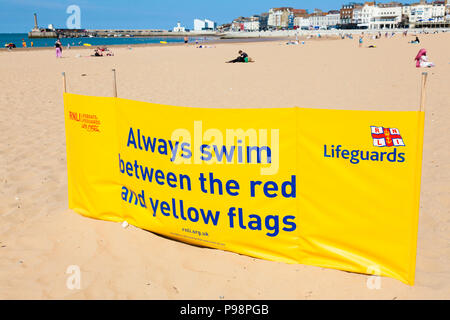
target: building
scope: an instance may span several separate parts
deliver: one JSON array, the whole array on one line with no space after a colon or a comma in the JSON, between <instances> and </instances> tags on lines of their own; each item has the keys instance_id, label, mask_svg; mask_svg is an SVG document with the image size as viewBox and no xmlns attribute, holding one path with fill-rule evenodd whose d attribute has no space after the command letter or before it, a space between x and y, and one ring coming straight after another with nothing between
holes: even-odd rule
<instances>
[{"instance_id":1,"label":"building","mask_svg":"<svg viewBox=\"0 0 450 320\"><path fill-rule=\"evenodd\" d=\"M398 28L402 21L402 6L376 6L372 12L372 16L369 23L369 29L389 29Z\"/></svg>"},{"instance_id":2,"label":"building","mask_svg":"<svg viewBox=\"0 0 450 320\"><path fill-rule=\"evenodd\" d=\"M288 21L288 27L289 29L293 29L298 28L298 25L296 23L296 19L299 18L303 17L303 18L308 16L308 13L306 9L292 9L291 13L289 14Z\"/></svg>"},{"instance_id":3,"label":"building","mask_svg":"<svg viewBox=\"0 0 450 320\"><path fill-rule=\"evenodd\" d=\"M260 31L261 28L260 23L260 16L254 15L246 20L244 24L244 30L247 31Z\"/></svg>"},{"instance_id":4,"label":"building","mask_svg":"<svg viewBox=\"0 0 450 320\"><path fill-rule=\"evenodd\" d=\"M206 25L205 21L203 20L198 19L194 19L194 31L201 31L205 29Z\"/></svg>"},{"instance_id":5,"label":"building","mask_svg":"<svg viewBox=\"0 0 450 320\"><path fill-rule=\"evenodd\" d=\"M216 30L217 26L217 24L213 21L207 19L203 20L198 19L194 19L194 31L195 31Z\"/></svg>"},{"instance_id":6,"label":"building","mask_svg":"<svg viewBox=\"0 0 450 320\"><path fill-rule=\"evenodd\" d=\"M445 3L440 2L436 2L432 4L425 4L427 3L419 4L414 4L410 6L409 18L409 22L415 24L420 22L424 23L435 22L444 22L446 14Z\"/></svg>"},{"instance_id":7,"label":"building","mask_svg":"<svg viewBox=\"0 0 450 320\"><path fill-rule=\"evenodd\" d=\"M387 3L380 3L378 4L374 1L368 1L364 3L351 2L343 5L340 10L332 10L328 12L323 12L316 8L313 13L308 14L307 10L288 7L271 8L269 12L247 18L242 17L235 19L231 25L231 30L252 31L274 29L293 29L297 28L308 29L329 29L333 27L344 29L369 29L374 30L400 28L449 27L450 21L450 7L449 0L435 0L429 3L425 0L419 0L419 3L409 4L404 4L394 1Z\"/></svg>"},{"instance_id":8,"label":"building","mask_svg":"<svg viewBox=\"0 0 450 320\"><path fill-rule=\"evenodd\" d=\"M279 8L272 8L269 10L268 23L268 27L271 28L288 28L289 24L289 17L292 13L294 9L290 7L283 7Z\"/></svg>"},{"instance_id":9,"label":"building","mask_svg":"<svg viewBox=\"0 0 450 320\"><path fill-rule=\"evenodd\" d=\"M403 5L402 9L403 21L404 26L408 26L411 28L442 27L449 27L450 18L446 17L446 1L435 1L431 3L427 3L426 1L420 1L422 2L409 5Z\"/></svg>"},{"instance_id":10,"label":"building","mask_svg":"<svg viewBox=\"0 0 450 320\"><path fill-rule=\"evenodd\" d=\"M305 29L329 29L333 27L337 27L340 23L340 11L336 10L332 10L326 13L316 8L313 13L299 16L294 18L294 26L298 28Z\"/></svg>"},{"instance_id":11,"label":"building","mask_svg":"<svg viewBox=\"0 0 450 320\"><path fill-rule=\"evenodd\" d=\"M310 24L312 27L316 29L323 28L325 25L326 16L327 14L319 9L314 9L314 12L309 16Z\"/></svg>"},{"instance_id":12,"label":"building","mask_svg":"<svg viewBox=\"0 0 450 320\"><path fill-rule=\"evenodd\" d=\"M375 10L375 2L365 2L362 8L361 7L361 11L360 18L359 16L360 21L358 24L359 29L360 28L364 28L368 29L373 15L373 11Z\"/></svg>"},{"instance_id":13,"label":"building","mask_svg":"<svg viewBox=\"0 0 450 320\"><path fill-rule=\"evenodd\" d=\"M353 11L353 15L351 21L352 24L358 26L362 21L362 10L363 6L357 6L359 7L355 7Z\"/></svg>"},{"instance_id":14,"label":"building","mask_svg":"<svg viewBox=\"0 0 450 320\"><path fill-rule=\"evenodd\" d=\"M315 29L328 29L332 27L335 27L340 24L340 12L335 10L330 11L326 13L316 9L314 13L309 16L309 18L310 26L314 28Z\"/></svg>"},{"instance_id":15,"label":"building","mask_svg":"<svg viewBox=\"0 0 450 320\"><path fill-rule=\"evenodd\" d=\"M217 26L217 23L211 20L206 19L204 20L205 22L205 30L216 30Z\"/></svg>"},{"instance_id":16,"label":"building","mask_svg":"<svg viewBox=\"0 0 450 320\"><path fill-rule=\"evenodd\" d=\"M302 17L295 17L294 20L294 26L298 28L304 29L308 29L312 28L311 20L310 19L309 14L308 16Z\"/></svg>"},{"instance_id":17,"label":"building","mask_svg":"<svg viewBox=\"0 0 450 320\"><path fill-rule=\"evenodd\" d=\"M344 4L340 10L340 23L342 28L356 28L357 26L354 21L354 12L356 8L358 16L361 15L360 9L362 9L363 5L364 4L352 2L348 4Z\"/></svg>"},{"instance_id":18,"label":"building","mask_svg":"<svg viewBox=\"0 0 450 320\"><path fill-rule=\"evenodd\" d=\"M334 27L335 27L341 24L340 17L340 11L338 10L330 10L326 16L327 21L326 22L327 26Z\"/></svg>"},{"instance_id":19,"label":"building","mask_svg":"<svg viewBox=\"0 0 450 320\"><path fill-rule=\"evenodd\" d=\"M226 32L231 31L231 23L226 23L228 24L224 24L217 27L217 30L220 32Z\"/></svg>"},{"instance_id":20,"label":"building","mask_svg":"<svg viewBox=\"0 0 450 320\"><path fill-rule=\"evenodd\" d=\"M236 32L240 31L244 31L245 18L246 20L247 18L241 16L233 20L231 24L231 31Z\"/></svg>"},{"instance_id":21,"label":"building","mask_svg":"<svg viewBox=\"0 0 450 320\"><path fill-rule=\"evenodd\" d=\"M250 17L240 17L234 20L233 21L231 25L231 30L234 31L260 31L261 29L261 18L258 14Z\"/></svg>"},{"instance_id":22,"label":"building","mask_svg":"<svg viewBox=\"0 0 450 320\"><path fill-rule=\"evenodd\" d=\"M261 30L267 30L268 28L268 23L269 13L263 13L259 15L260 29Z\"/></svg>"},{"instance_id":23,"label":"building","mask_svg":"<svg viewBox=\"0 0 450 320\"><path fill-rule=\"evenodd\" d=\"M185 27L182 27L180 23L181 22L178 22L176 27L173 28L173 32L186 32L186 31Z\"/></svg>"}]
</instances>

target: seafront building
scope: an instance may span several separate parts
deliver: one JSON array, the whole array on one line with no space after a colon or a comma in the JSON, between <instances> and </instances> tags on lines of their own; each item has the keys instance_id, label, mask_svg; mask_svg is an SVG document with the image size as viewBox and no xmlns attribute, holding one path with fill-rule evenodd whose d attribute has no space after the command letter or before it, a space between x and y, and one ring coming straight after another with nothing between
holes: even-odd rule
<instances>
[{"instance_id":1,"label":"seafront building","mask_svg":"<svg viewBox=\"0 0 450 320\"><path fill-rule=\"evenodd\" d=\"M348 4L344 4L340 10L340 24L341 28L346 29L352 29L356 28L357 25L355 16L359 16L357 17L360 18L361 12L363 5L364 4L352 2Z\"/></svg>"},{"instance_id":2,"label":"seafront building","mask_svg":"<svg viewBox=\"0 0 450 320\"><path fill-rule=\"evenodd\" d=\"M200 20L202 19L194 19L194 31L206 31L204 30L214 31L217 29L217 25L216 22L213 21L208 19Z\"/></svg>"},{"instance_id":3,"label":"seafront building","mask_svg":"<svg viewBox=\"0 0 450 320\"><path fill-rule=\"evenodd\" d=\"M178 22L176 27L173 28L173 32L180 32L178 33L183 32L181 33L186 32L186 28L181 26L181 24L182 23Z\"/></svg>"},{"instance_id":4,"label":"seafront building","mask_svg":"<svg viewBox=\"0 0 450 320\"><path fill-rule=\"evenodd\" d=\"M404 5L403 10L404 14L408 16L409 23L415 25L417 24L445 22L446 18L446 6L444 1L436 1L431 4L422 3L410 5Z\"/></svg>"},{"instance_id":5,"label":"seafront building","mask_svg":"<svg viewBox=\"0 0 450 320\"><path fill-rule=\"evenodd\" d=\"M293 8L291 7L282 7L280 8L272 8L269 10L268 23L268 27L273 29L280 28L287 28L289 24L289 17L293 12Z\"/></svg>"},{"instance_id":6,"label":"seafront building","mask_svg":"<svg viewBox=\"0 0 450 320\"><path fill-rule=\"evenodd\" d=\"M389 29L398 28L402 20L402 6L396 6L392 5L392 6L387 5L385 6L375 6L370 19L368 29L374 30L385 29Z\"/></svg>"},{"instance_id":7,"label":"seafront building","mask_svg":"<svg viewBox=\"0 0 450 320\"><path fill-rule=\"evenodd\" d=\"M419 2L411 4L403 4L399 2L378 3L374 1L370 1L362 3L356 2L352 2L345 4L338 10L333 10L326 12L316 9L310 15L306 9L297 9L290 7L286 7L272 8L266 13L249 17L240 17L232 21L230 29L234 31L241 31L284 30L301 28L302 29L329 29L333 28L344 29L362 29L379 30L399 28L405 28L450 27L450 5L448 0L439 0L428 2L425 0L419 0Z\"/></svg>"}]
</instances>

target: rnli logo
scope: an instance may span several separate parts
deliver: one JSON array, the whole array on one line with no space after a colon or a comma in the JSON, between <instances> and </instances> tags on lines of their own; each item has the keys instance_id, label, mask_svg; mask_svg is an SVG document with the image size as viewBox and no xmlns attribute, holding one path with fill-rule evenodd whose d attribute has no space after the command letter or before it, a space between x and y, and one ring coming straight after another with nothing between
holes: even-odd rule
<instances>
[{"instance_id":1,"label":"rnli logo","mask_svg":"<svg viewBox=\"0 0 450 320\"><path fill-rule=\"evenodd\" d=\"M100 132L100 128L101 122L97 115L93 114L88 114L76 112L69 111L69 119L76 122L80 123L81 128L86 130L89 132Z\"/></svg>"},{"instance_id":2,"label":"rnli logo","mask_svg":"<svg viewBox=\"0 0 450 320\"><path fill-rule=\"evenodd\" d=\"M396 128L387 128L375 126L371 126L371 133L373 140L373 145L376 147L390 147L405 146L405 145L399 130Z\"/></svg>"}]
</instances>

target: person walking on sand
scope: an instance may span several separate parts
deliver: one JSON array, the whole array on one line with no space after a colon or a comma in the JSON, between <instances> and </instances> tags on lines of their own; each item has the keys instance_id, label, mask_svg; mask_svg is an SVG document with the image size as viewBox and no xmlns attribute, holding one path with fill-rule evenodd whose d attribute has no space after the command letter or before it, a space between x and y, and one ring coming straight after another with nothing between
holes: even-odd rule
<instances>
[{"instance_id":1,"label":"person walking on sand","mask_svg":"<svg viewBox=\"0 0 450 320\"><path fill-rule=\"evenodd\" d=\"M420 49L418 53L415 58L417 68L433 67L435 66L433 62L428 61L426 49Z\"/></svg>"},{"instance_id":2,"label":"person walking on sand","mask_svg":"<svg viewBox=\"0 0 450 320\"><path fill-rule=\"evenodd\" d=\"M363 44L363 38L362 34L359 38L359 47L361 48Z\"/></svg>"},{"instance_id":3,"label":"person walking on sand","mask_svg":"<svg viewBox=\"0 0 450 320\"><path fill-rule=\"evenodd\" d=\"M187 44L188 44L189 39L188 38L186 35L184 38L184 43Z\"/></svg>"}]
</instances>

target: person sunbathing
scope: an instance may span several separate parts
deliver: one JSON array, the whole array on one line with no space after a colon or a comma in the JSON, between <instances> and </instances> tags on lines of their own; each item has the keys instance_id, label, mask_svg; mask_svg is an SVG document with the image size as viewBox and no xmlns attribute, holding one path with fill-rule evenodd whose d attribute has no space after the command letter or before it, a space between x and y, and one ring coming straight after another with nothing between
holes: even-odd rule
<instances>
[{"instance_id":1,"label":"person sunbathing","mask_svg":"<svg viewBox=\"0 0 450 320\"><path fill-rule=\"evenodd\" d=\"M94 54L94 55L92 56L99 57L103 56L103 54L101 50L97 49L95 49Z\"/></svg>"},{"instance_id":2,"label":"person sunbathing","mask_svg":"<svg viewBox=\"0 0 450 320\"><path fill-rule=\"evenodd\" d=\"M419 44L420 42L419 38L416 36L416 39L412 41L411 41L408 43L415 44Z\"/></svg>"}]
</instances>

